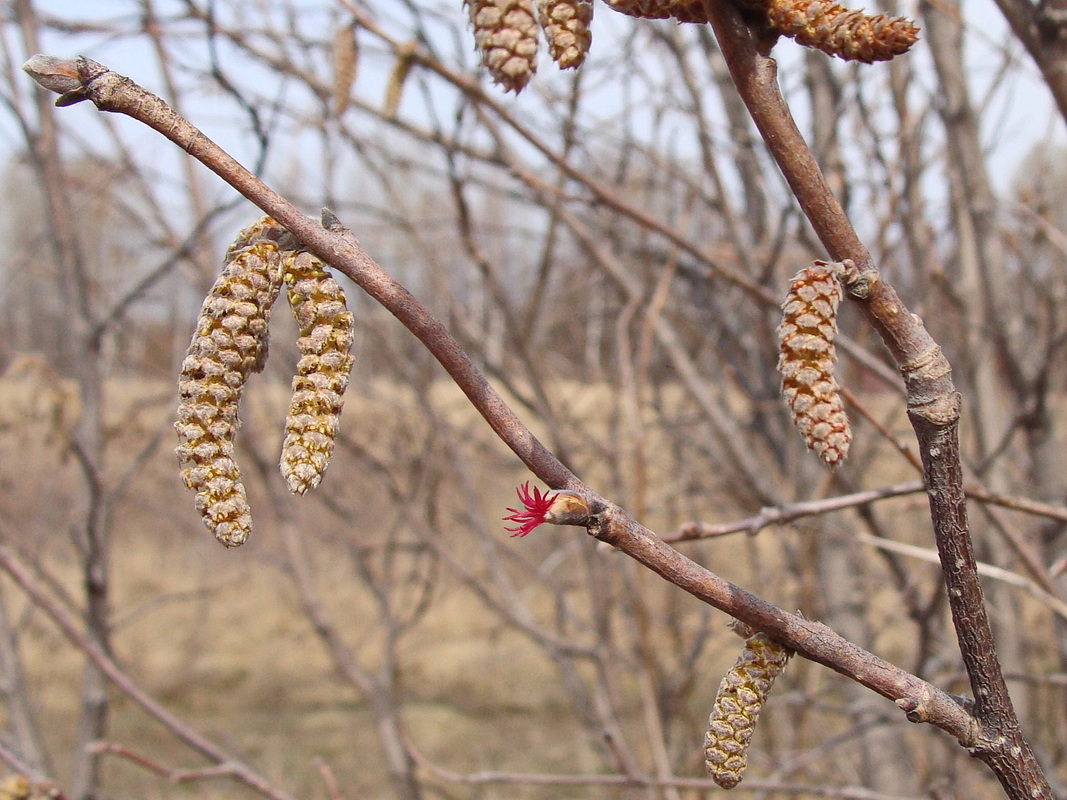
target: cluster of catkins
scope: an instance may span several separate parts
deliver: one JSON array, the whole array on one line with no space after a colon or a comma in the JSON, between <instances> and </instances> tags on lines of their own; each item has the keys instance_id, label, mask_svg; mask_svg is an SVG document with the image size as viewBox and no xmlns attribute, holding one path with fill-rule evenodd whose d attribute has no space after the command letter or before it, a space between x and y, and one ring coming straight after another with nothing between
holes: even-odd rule
<instances>
[{"instance_id":1,"label":"cluster of catkins","mask_svg":"<svg viewBox=\"0 0 1067 800\"><path fill-rule=\"evenodd\" d=\"M196 493L196 506L207 526L225 546L241 545L251 531L251 515L240 471L234 459L234 438L239 425L238 404L248 376L263 369L267 356L269 316L283 285L300 330L298 348L300 353L279 466L291 492L300 494L318 485L330 460L352 363L353 317L346 307L344 292L319 259L307 251L273 219L265 217L242 230L225 255L225 266L204 302L179 378L180 401L175 426L179 437L178 454L184 484Z\"/></svg>"},{"instance_id":2,"label":"cluster of catkins","mask_svg":"<svg viewBox=\"0 0 1067 800\"><path fill-rule=\"evenodd\" d=\"M720 683L705 738L704 749L706 769L716 783L726 789L735 787L742 779L747 766L747 751L757 721L774 681L781 672L792 655L791 651L762 633L753 633L738 622L733 624L734 630L746 638L742 653Z\"/></svg>"},{"instance_id":3,"label":"cluster of catkins","mask_svg":"<svg viewBox=\"0 0 1067 800\"><path fill-rule=\"evenodd\" d=\"M831 467L835 467L847 456L852 434L843 405L840 388L834 376L836 316L845 283L855 276L853 264L817 261L794 276L786 299L782 306L783 318L777 330L780 350L778 367L782 380L782 389L794 422L810 447ZM705 766L715 782L726 790L739 784L747 767L747 750L762 707L775 680L793 652L761 632L755 633L740 623L734 623L734 630L747 639L741 655L720 684L704 742Z\"/></svg>"},{"instance_id":4,"label":"cluster of catkins","mask_svg":"<svg viewBox=\"0 0 1067 800\"><path fill-rule=\"evenodd\" d=\"M576 68L582 63L591 43L590 25L593 11L592 0L465 0L478 51L493 81L508 91L520 92L536 71L539 26L545 35L552 59L562 68ZM917 39L918 29L908 18L873 15L847 8L831 0L737 0L750 19L771 34L788 36L801 44L847 60L868 63L890 59L907 51ZM606 0L607 5L616 11L630 16L653 19L672 18L680 22L703 23L709 22L702 0Z\"/></svg>"},{"instance_id":5,"label":"cluster of catkins","mask_svg":"<svg viewBox=\"0 0 1067 800\"><path fill-rule=\"evenodd\" d=\"M493 81L508 91L520 92L535 73L538 47L538 28L544 31L551 57L562 68L577 68L583 62L591 42L590 25L593 11L592 0L536 0L536 8L534 0L465 0L477 47L482 61Z\"/></svg>"}]
</instances>

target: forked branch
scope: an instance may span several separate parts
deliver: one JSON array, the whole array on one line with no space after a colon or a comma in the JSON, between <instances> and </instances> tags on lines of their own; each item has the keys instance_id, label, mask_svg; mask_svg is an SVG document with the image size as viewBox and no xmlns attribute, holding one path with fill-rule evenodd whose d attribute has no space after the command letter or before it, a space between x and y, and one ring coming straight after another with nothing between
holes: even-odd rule
<instances>
[{"instance_id":1,"label":"forked branch","mask_svg":"<svg viewBox=\"0 0 1067 800\"><path fill-rule=\"evenodd\" d=\"M970 704L878 658L820 624L782 610L729 583L670 547L620 508L596 494L542 445L494 390L443 325L364 251L354 236L330 212L324 212L322 227L265 185L157 97L92 60L36 56L23 67L44 87L61 93L59 106L90 99L102 111L124 113L155 129L204 164L286 228L312 252L349 277L402 322L434 355L501 439L540 478L555 489L566 489L583 498L591 513L578 524L684 590L770 636L806 658L825 665L896 702L912 721L929 722L947 731L992 766L1011 797L1053 797L1017 725L997 662L971 554L960 478L956 424L960 410L947 362L918 319L910 315L872 266L870 258L825 183L777 91L773 62L758 52L756 40L736 10L706 6L741 94L832 258L854 260L863 275L852 292L890 348L906 377L910 414L922 447L926 478L955 619L977 699L972 714Z\"/></svg>"},{"instance_id":2,"label":"forked branch","mask_svg":"<svg viewBox=\"0 0 1067 800\"><path fill-rule=\"evenodd\" d=\"M765 48L734 5L704 0L705 7L738 92L811 225L834 260L852 259L863 278L849 293L888 347L905 380L909 418L918 440L936 542L946 584L954 626L975 699L974 712L983 733L970 746L971 752L991 766L1010 797L1052 797L1051 790L1027 742L1023 738L1000 666L979 580L968 523L958 436L960 397L953 384L950 364L917 315L909 313L891 286L877 272L870 256L829 187L791 115L778 86L775 61L764 52Z\"/></svg>"}]
</instances>

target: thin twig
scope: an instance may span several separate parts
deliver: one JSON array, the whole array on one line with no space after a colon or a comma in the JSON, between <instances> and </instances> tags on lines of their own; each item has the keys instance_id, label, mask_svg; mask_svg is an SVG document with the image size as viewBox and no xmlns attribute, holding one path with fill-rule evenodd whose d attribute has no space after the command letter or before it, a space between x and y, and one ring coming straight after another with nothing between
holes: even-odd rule
<instances>
[{"instance_id":1,"label":"thin twig","mask_svg":"<svg viewBox=\"0 0 1067 800\"><path fill-rule=\"evenodd\" d=\"M0 566L22 589L37 607L45 613L75 647L86 655L107 679L126 696L162 725L181 742L220 765L229 765L228 772L236 779L265 796L278 800L296 800L291 795L273 786L267 779L248 766L236 760L215 744L193 730L144 691L95 643L84 636L71 616L44 593L29 571L7 546L0 546Z\"/></svg>"},{"instance_id":2,"label":"thin twig","mask_svg":"<svg viewBox=\"0 0 1067 800\"><path fill-rule=\"evenodd\" d=\"M870 490L813 501L804 501L762 508L758 514L747 518L717 525L697 522L690 522L683 525L674 533L663 537L666 542L677 542L717 537L735 533L758 534L763 528L774 525L784 525L804 517L818 515L875 502L883 499L909 495L925 491L921 481L913 481L880 489Z\"/></svg>"},{"instance_id":3,"label":"thin twig","mask_svg":"<svg viewBox=\"0 0 1067 800\"><path fill-rule=\"evenodd\" d=\"M809 659L826 666L895 701L912 721L929 722L949 732L968 747L978 741L979 728L963 701L849 642L826 626L780 609L722 578L677 552L620 508L593 492L564 466L529 431L493 389L448 331L406 290L369 257L356 240L329 212L324 213L324 227L320 227L256 178L156 96L89 59L64 60L40 56L30 60L25 67L32 75L43 68L66 71L76 76L79 84L60 98L60 105L89 99L102 110L124 113L150 126L194 156L301 240L312 252L349 277L402 322L440 362L501 439L550 487L572 489L585 497L592 511L585 524L590 534L614 546L670 582L707 603L767 633Z\"/></svg>"},{"instance_id":4,"label":"thin twig","mask_svg":"<svg viewBox=\"0 0 1067 800\"><path fill-rule=\"evenodd\" d=\"M644 776L617 774L576 774L514 773L502 771L483 771L471 773L453 772L433 763L413 747L409 741L407 745L410 754L419 767L442 782L465 785L482 785L499 784L545 786L623 786L668 789L718 790L717 784L710 779L688 778L656 778ZM849 800L919 800L898 795L888 795L857 787L834 787L830 786L786 783L781 781L746 778L744 787L749 790L779 792Z\"/></svg>"},{"instance_id":5,"label":"thin twig","mask_svg":"<svg viewBox=\"0 0 1067 800\"><path fill-rule=\"evenodd\" d=\"M971 743L971 752L992 768L1010 798L1053 798L1051 788L1020 728L1002 673L978 575L966 511L958 433L961 399L952 381L949 363L918 317L910 313L890 285L877 273L871 258L829 186L790 113L778 85L776 64L766 53L773 41L761 40L742 17L739 5L705 0L703 4L738 92L809 222L833 260L851 259L859 270L850 294L890 351L902 373L908 395L908 413L919 444L935 535L954 625L975 700L975 714L983 728L978 740Z\"/></svg>"}]
</instances>

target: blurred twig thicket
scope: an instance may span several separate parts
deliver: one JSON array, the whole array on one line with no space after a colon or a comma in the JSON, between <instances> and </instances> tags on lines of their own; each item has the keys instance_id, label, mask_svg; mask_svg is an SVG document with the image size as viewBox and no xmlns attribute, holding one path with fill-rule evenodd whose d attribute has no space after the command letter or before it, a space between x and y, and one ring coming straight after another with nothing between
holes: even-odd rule
<instances>
[{"instance_id":1,"label":"blurred twig thicket","mask_svg":"<svg viewBox=\"0 0 1067 800\"><path fill-rule=\"evenodd\" d=\"M762 508L900 483L918 474L895 440L908 436L891 366L868 331L842 321L843 375L862 409L848 464L831 475L804 451L783 410L775 374L777 307L794 271L823 254L747 120L707 27L631 21L598 8L591 56L579 73L557 73L547 62L519 100L505 99L480 78L461 10L447 6L130 0L116 16L59 17L46 4L18 0L4 17L3 125L8 137L0 356L3 402L0 536L57 609L82 618L84 639L214 744L193 750L239 764L225 772L259 794L418 797L444 792L523 792L681 797L700 773L700 740L718 679L737 649L721 617L566 529L510 542L498 521L523 476L407 333L371 303L355 301L357 364L336 461L316 498L288 500L277 475L278 418L295 353L279 335L267 374L250 385L241 440L258 527L254 549L225 564L181 493L170 449L173 382L196 310L230 236L257 212L186 160L90 108L56 113L14 67L32 52L81 50L134 73L308 212L328 204L381 262L427 303L568 466L658 531L752 516ZM952 5L922 5L923 41L912 56L863 71L781 44L783 82L829 179L886 274L947 350L965 401L967 478L997 493L1063 505L1065 249L1056 119L1011 177L1012 93L1042 90L1016 49L991 45ZM965 686L936 571L898 549L870 547L872 536L930 548L924 500L904 497L804 518L753 536L685 544L690 555L784 607L794 607L933 683L960 692ZM82 668L76 648L45 658L57 634L35 605L3 582L4 743L33 771L59 779L77 799L163 791L155 773L186 782L212 777L174 735L110 696L93 662ZM911 797L934 793L976 796L997 791L953 743L910 728L886 701L808 664L794 663L761 725L747 787ZM987 583L999 648L1017 707L1052 780L1066 781L1067 630L1054 602L1035 600L1014 582ZM1063 521L1011 510L972 511L981 557L1062 601ZM338 30L353 30L359 64L336 79ZM986 73L964 68L964 42L985 48Z\"/></svg>"}]
</instances>

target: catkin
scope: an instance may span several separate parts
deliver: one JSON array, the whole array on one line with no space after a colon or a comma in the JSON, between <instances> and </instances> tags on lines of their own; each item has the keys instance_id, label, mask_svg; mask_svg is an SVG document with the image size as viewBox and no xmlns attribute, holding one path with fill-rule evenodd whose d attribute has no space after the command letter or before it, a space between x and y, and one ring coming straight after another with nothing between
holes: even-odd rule
<instances>
[{"instance_id":1,"label":"catkin","mask_svg":"<svg viewBox=\"0 0 1067 800\"><path fill-rule=\"evenodd\" d=\"M836 467L847 455L852 437L851 430L834 372L836 353L834 342L837 329L836 314L841 297L841 287L835 272L841 265L816 261L813 266L800 271L793 280L786 300L782 307L783 319L777 330L780 346L778 369L782 378L782 390L792 414L793 421L808 445L831 467Z\"/></svg>"},{"instance_id":2,"label":"catkin","mask_svg":"<svg viewBox=\"0 0 1067 800\"><path fill-rule=\"evenodd\" d=\"M493 81L508 91L521 92L535 72L538 41L538 26L536 21L533 0L466 0L470 21L473 28L476 46L480 53L482 62L487 69Z\"/></svg>"},{"instance_id":3,"label":"catkin","mask_svg":"<svg viewBox=\"0 0 1067 800\"><path fill-rule=\"evenodd\" d=\"M761 633L757 633L747 638L741 655L720 683L704 742L705 765L713 780L722 788L729 789L740 783L747 767L747 750L758 718L772 685L785 666L793 652Z\"/></svg>"},{"instance_id":4,"label":"catkin","mask_svg":"<svg viewBox=\"0 0 1067 800\"><path fill-rule=\"evenodd\" d=\"M293 384L293 395L286 423L286 435L282 448L280 470L291 492L298 495L318 485L330 460L353 359L350 353L353 340L353 316L347 309L342 288L328 273L324 264L309 252L293 253L286 258L284 276L289 302L300 329L298 348L301 354Z\"/></svg>"},{"instance_id":5,"label":"catkin","mask_svg":"<svg viewBox=\"0 0 1067 800\"><path fill-rule=\"evenodd\" d=\"M538 20L546 36L550 55L561 69L578 68L583 62L591 44L590 25L593 13L593 6L591 0L537 0Z\"/></svg>"},{"instance_id":6,"label":"catkin","mask_svg":"<svg viewBox=\"0 0 1067 800\"><path fill-rule=\"evenodd\" d=\"M31 795L32 787L29 780L25 775L19 774L13 774L4 778L0 783L0 800L29 800Z\"/></svg>"},{"instance_id":7,"label":"catkin","mask_svg":"<svg viewBox=\"0 0 1067 800\"><path fill-rule=\"evenodd\" d=\"M408 42L398 46L396 52L396 59L387 82L382 113L385 118L394 118L398 112L404 86L411 72L415 62L416 46L415 42Z\"/></svg>"},{"instance_id":8,"label":"catkin","mask_svg":"<svg viewBox=\"0 0 1067 800\"><path fill-rule=\"evenodd\" d=\"M741 6L765 24L770 31L792 38L800 44L846 60L869 63L891 59L908 51L918 38L918 28L907 18L867 14L862 11L849 9L831 0L738 0ZM702 0L604 0L611 9L631 16L652 19L673 18L681 22L704 23L709 22Z\"/></svg>"},{"instance_id":9,"label":"catkin","mask_svg":"<svg viewBox=\"0 0 1067 800\"><path fill-rule=\"evenodd\" d=\"M278 240L285 232L267 217L244 229L227 253L225 267L204 302L197 323L197 327L182 366L179 382L180 399L175 426L180 441L176 453L182 466L181 476L187 488L196 491L195 506L216 538L226 546L238 546L246 540L251 530L251 516L239 469L233 457L233 442L239 422L238 405L243 386L251 373L262 368L267 344L267 327L270 311L281 286L281 260Z\"/></svg>"},{"instance_id":10,"label":"catkin","mask_svg":"<svg viewBox=\"0 0 1067 800\"><path fill-rule=\"evenodd\" d=\"M681 22L698 23L705 23L709 22L702 0L605 0L606 4L615 11L630 16L649 19L660 19L673 18Z\"/></svg>"},{"instance_id":11,"label":"catkin","mask_svg":"<svg viewBox=\"0 0 1067 800\"><path fill-rule=\"evenodd\" d=\"M357 25L353 23L338 29L335 33L331 46L331 61L333 81L332 88L332 111L335 116L341 116L348 108L351 102L352 88L356 78L358 66L358 42L356 37Z\"/></svg>"},{"instance_id":12,"label":"catkin","mask_svg":"<svg viewBox=\"0 0 1067 800\"><path fill-rule=\"evenodd\" d=\"M817 49L846 60L868 63L887 60L904 53L918 40L918 28L907 18L880 15L870 15L858 10L849 9L830 0L770 0L766 5L759 3L766 16L767 23L772 30L794 39L800 44Z\"/></svg>"}]
</instances>

